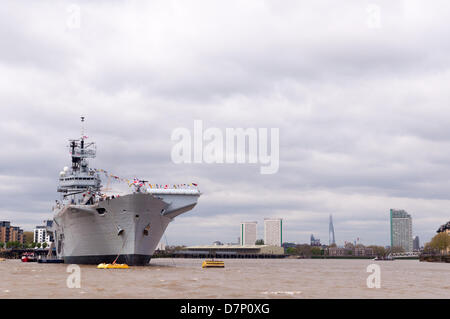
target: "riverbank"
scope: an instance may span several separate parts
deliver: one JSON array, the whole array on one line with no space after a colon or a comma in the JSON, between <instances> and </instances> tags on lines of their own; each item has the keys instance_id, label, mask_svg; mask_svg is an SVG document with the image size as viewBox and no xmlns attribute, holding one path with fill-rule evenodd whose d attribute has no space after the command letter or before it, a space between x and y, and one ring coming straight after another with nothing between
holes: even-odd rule
<instances>
[{"instance_id":1,"label":"riverbank","mask_svg":"<svg viewBox=\"0 0 450 319\"><path fill-rule=\"evenodd\" d=\"M373 259L376 257L374 256L336 256L318 255L314 255L309 258L314 259Z\"/></svg>"},{"instance_id":2,"label":"riverbank","mask_svg":"<svg viewBox=\"0 0 450 319\"><path fill-rule=\"evenodd\" d=\"M33 253L37 256L47 256L49 249L42 249L44 248L36 249L31 248L29 249L5 249L0 251L0 258L11 259L20 259L23 253Z\"/></svg>"},{"instance_id":3,"label":"riverbank","mask_svg":"<svg viewBox=\"0 0 450 319\"><path fill-rule=\"evenodd\" d=\"M422 255L424 256L420 256L419 260L421 261L428 262L435 262L446 263L450 263L450 255Z\"/></svg>"}]
</instances>

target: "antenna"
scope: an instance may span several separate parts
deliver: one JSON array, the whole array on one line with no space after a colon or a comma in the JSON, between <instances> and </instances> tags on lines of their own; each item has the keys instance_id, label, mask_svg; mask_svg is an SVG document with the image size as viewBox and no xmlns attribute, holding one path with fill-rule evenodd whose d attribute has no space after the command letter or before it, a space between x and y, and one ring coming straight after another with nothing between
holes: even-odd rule
<instances>
[{"instance_id":1,"label":"antenna","mask_svg":"<svg viewBox=\"0 0 450 319\"><path fill-rule=\"evenodd\" d=\"M81 136L83 140L84 138L84 126L85 116L82 115L80 116L81 120Z\"/></svg>"}]
</instances>

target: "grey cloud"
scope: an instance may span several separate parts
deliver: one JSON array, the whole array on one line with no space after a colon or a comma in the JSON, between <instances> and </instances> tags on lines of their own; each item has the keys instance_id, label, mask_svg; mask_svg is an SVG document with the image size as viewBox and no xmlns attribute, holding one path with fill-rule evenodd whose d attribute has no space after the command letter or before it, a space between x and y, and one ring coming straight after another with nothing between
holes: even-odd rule
<instances>
[{"instance_id":1,"label":"grey cloud","mask_svg":"<svg viewBox=\"0 0 450 319\"><path fill-rule=\"evenodd\" d=\"M155 183L168 184L199 182L204 194L195 210L178 218L169 228L167 236L174 243L207 243L215 240L236 241L238 222L273 216L285 217L286 241L306 242L311 232L327 243L328 215L333 213L339 244L360 237L367 243L388 244L388 211L393 205L413 213L414 231L424 240L430 239L439 224L448 221L447 206L449 146L449 74L447 12L443 2L352 1L338 6L334 2L258 1L221 3L212 1L175 2L81 2L81 29L71 30L66 27L68 2L20 5L10 0L7 13L1 13L0 96L2 115L0 122L0 176L8 176L1 195L0 219L12 219L29 226L47 216L56 194L55 190L58 171L69 162L66 140L80 135L78 115L87 115L87 135L98 143L98 156L92 165L125 177L143 176ZM259 175L259 165L173 164L170 159L172 129L180 127L192 128L194 119L203 119L205 127L278 127L280 131L280 171L274 175ZM381 29L367 28L367 5L373 3L381 7Z\"/></svg>"}]
</instances>

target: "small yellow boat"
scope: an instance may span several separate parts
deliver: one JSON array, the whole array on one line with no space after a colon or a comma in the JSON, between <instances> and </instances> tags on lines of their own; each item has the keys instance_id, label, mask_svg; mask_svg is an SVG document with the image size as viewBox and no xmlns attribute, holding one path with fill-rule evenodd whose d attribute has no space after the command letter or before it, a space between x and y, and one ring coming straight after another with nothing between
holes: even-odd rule
<instances>
[{"instance_id":1,"label":"small yellow boat","mask_svg":"<svg viewBox=\"0 0 450 319\"><path fill-rule=\"evenodd\" d=\"M5 261L7 259L3 258L0 258L0 262Z\"/></svg>"},{"instance_id":2,"label":"small yellow boat","mask_svg":"<svg viewBox=\"0 0 450 319\"><path fill-rule=\"evenodd\" d=\"M224 263L223 261L205 260L202 264L202 268L225 268Z\"/></svg>"},{"instance_id":3,"label":"small yellow boat","mask_svg":"<svg viewBox=\"0 0 450 319\"><path fill-rule=\"evenodd\" d=\"M130 267L126 264L108 264L102 263L97 266L97 269L127 269Z\"/></svg>"}]
</instances>

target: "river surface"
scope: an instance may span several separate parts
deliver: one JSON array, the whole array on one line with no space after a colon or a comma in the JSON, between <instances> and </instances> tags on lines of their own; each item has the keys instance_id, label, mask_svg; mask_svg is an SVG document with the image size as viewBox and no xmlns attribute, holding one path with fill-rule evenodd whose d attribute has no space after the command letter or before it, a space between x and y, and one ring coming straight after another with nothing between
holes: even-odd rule
<instances>
[{"instance_id":1,"label":"river surface","mask_svg":"<svg viewBox=\"0 0 450 319\"><path fill-rule=\"evenodd\" d=\"M450 264L421 262L414 260L379 261L365 260L267 259L241 259L225 260L226 267L222 269L201 269L202 259L171 259L153 259L149 266L112 270L97 269L92 265L80 265L78 278L77 271L69 273L67 264L51 264L23 263L19 260L0 261L0 298L202 298L332 298L450 298ZM367 277L373 274L366 271L370 264L380 265L380 288L367 288ZM76 288L78 282L80 288Z\"/></svg>"}]
</instances>

